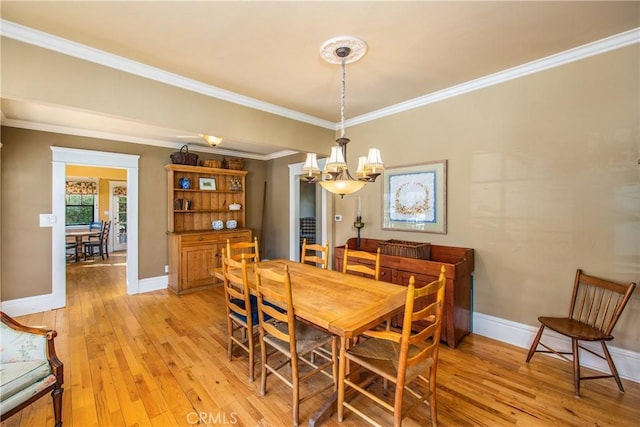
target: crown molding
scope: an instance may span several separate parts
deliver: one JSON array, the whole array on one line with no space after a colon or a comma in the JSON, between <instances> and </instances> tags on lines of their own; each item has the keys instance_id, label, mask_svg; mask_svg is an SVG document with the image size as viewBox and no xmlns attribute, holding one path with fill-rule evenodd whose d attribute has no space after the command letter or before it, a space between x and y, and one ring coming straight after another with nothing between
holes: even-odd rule
<instances>
[{"instance_id":1,"label":"crown molding","mask_svg":"<svg viewBox=\"0 0 640 427\"><path fill-rule=\"evenodd\" d=\"M6 119L1 122L3 126L46 132L101 139L170 148L179 150L184 145L189 145L189 144L152 139L92 130L26 121L11 119ZM190 145L191 149L198 152L232 156L265 161L287 156L298 153L297 151L283 150L266 155L245 152L211 147L206 147L199 145Z\"/></svg>"},{"instance_id":2,"label":"crown molding","mask_svg":"<svg viewBox=\"0 0 640 427\"><path fill-rule=\"evenodd\" d=\"M9 38L98 64L166 84L236 104L328 129L334 129L334 123L329 121L262 101L210 85L172 73L135 61L56 36L24 26L2 19L0 23L0 34Z\"/></svg>"},{"instance_id":3,"label":"crown molding","mask_svg":"<svg viewBox=\"0 0 640 427\"><path fill-rule=\"evenodd\" d=\"M621 48L634 44L640 43L640 27L625 32L537 60L448 88L406 101L349 119L345 121L345 127L352 126L413 109L467 93L485 88L556 67ZM339 124L335 124L337 130Z\"/></svg>"},{"instance_id":4,"label":"crown molding","mask_svg":"<svg viewBox=\"0 0 640 427\"><path fill-rule=\"evenodd\" d=\"M5 20L0 20L0 35L116 69L146 78L240 105L274 114L302 122L337 131L340 127L340 122L335 123L232 92L115 55ZM640 27L590 43L553 55L435 92L345 120L345 128L406 111L539 72L638 43L640 43Z\"/></svg>"}]
</instances>

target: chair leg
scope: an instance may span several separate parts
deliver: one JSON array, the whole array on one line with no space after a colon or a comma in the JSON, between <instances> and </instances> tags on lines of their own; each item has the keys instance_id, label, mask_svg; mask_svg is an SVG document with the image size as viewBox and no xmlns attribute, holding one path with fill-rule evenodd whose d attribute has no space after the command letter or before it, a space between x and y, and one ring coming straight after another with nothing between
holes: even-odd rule
<instances>
[{"instance_id":1,"label":"chair leg","mask_svg":"<svg viewBox=\"0 0 640 427\"><path fill-rule=\"evenodd\" d=\"M64 390L60 387L53 390L51 394L53 402L53 409L54 413L55 427L62 427L62 395Z\"/></svg>"},{"instance_id":2,"label":"chair leg","mask_svg":"<svg viewBox=\"0 0 640 427\"><path fill-rule=\"evenodd\" d=\"M293 408L293 426L299 426L299 400L300 396L299 391L299 378L298 361L292 357L291 362L292 384L293 388L292 392L293 396L293 402L292 400Z\"/></svg>"},{"instance_id":3,"label":"chair leg","mask_svg":"<svg viewBox=\"0 0 640 427\"><path fill-rule=\"evenodd\" d=\"M580 395L580 374L579 351L578 339L572 339L573 362L574 378L574 396L579 397Z\"/></svg>"},{"instance_id":4,"label":"chair leg","mask_svg":"<svg viewBox=\"0 0 640 427\"><path fill-rule=\"evenodd\" d=\"M611 372L618 385L620 392L624 393L624 389L620 378L617 370L609 352L606 343L602 340L601 343L605 357L609 366Z\"/></svg>"},{"instance_id":5,"label":"chair leg","mask_svg":"<svg viewBox=\"0 0 640 427\"><path fill-rule=\"evenodd\" d=\"M248 346L249 350L249 382L253 383L254 379L254 360L255 356L254 351L254 336L253 331L247 331L248 334L247 339Z\"/></svg>"},{"instance_id":6,"label":"chair leg","mask_svg":"<svg viewBox=\"0 0 640 427\"><path fill-rule=\"evenodd\" d=\"M228 342L228 360L230 361L232 360L233 346L233 338L232 340L233 334L233 322L227 315Z\"/></svg>"},{"instance_id":7,"label":"chair leg","mask_svg":"<svg viewBox=\"0 0 640 427\"><path fill-rule=\"evenodd\" d=\"M539 342L541 338L543 331L545 327L544 325L541 325L537 334L531 346L528 354L526 359L526 363L528 363L531 359L535 353Z\"/></svg>"},{"instance_id":8,"label":"chair leg","mask_svg":"<svg viewBox=\"0 0 640 427\"><path fill-rule=\"evenodd\" d=\"M267 360L266 342L265 344L264 339L261 333L260 339L261 351L261 383L260 392L261 396L265 396L266 392Z\"/></svg>"}]
</instances>

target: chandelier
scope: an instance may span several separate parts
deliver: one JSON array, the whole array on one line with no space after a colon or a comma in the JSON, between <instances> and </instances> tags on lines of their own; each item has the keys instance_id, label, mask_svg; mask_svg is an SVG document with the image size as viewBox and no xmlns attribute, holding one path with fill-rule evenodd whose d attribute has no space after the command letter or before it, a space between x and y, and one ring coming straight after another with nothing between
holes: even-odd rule
<instances>
[{"instance_id":1,"label":"chandelier","mask_svg":"<svg viewBox=\"0 0 640 427\"><path fill-rule=\"evenodd\" d=\"M317 154L308 152L302 171L307 182L319 182L322 187L331 193L338 194L342 197L346 194L354 193L364 187L367 182L374 182L384 169L379 148L370 148L367 156L359 156L355 180L350 173L347 164L347 145L350 141L345 135L345 96L346 64L359 60L367 52L367 45L363 40L353 37L344 36L331 39L325 42L320 49L320 54L325 61L334 64L341 64L342 73L341 84L341 109L340 136L336 141L336 145L332 147L330 156L327 161L321 175L317 162ZM320 180L322 174L324 179Z\"/></svg>"}]
</instances>

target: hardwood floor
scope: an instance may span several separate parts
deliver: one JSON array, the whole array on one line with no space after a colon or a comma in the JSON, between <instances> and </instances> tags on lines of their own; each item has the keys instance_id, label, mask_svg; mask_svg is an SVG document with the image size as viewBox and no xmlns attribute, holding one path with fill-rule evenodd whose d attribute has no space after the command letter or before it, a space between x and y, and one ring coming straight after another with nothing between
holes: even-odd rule
<instances>
[{"instance_id":1,"label":"hardwood floor","mask_svg":"<svg viewBox=\"0 0 640 427\"><path fill-rule=\"evenodd\" d=\"M177 297L167 290L131 296L126 295L124 255L116 253L106 262L80 263L67 267L68 304L67 308L16 318L21 322L33 325L46 325L57 330L56 350L65 367L63 421L65 426L188 426L199 422L204 425L275 426L290 425L291 390L280 381L270 380L265 397L259 397L259 378L253 383L247 383L247 358L241 354L230 363L226 355L226 327L221 287ZM581 399L573 396L571 367L569 363L538 354L528 366L525 362L526 350L479 336L468 336L455 351L441 345L438 373L438 419L441 426L638 426L640 422L640 384L623 380L626 393L620 394L613 379L583 382ZM19 426L52 426L53 418L50 398L43 399L2 423L0 427ZM300 405L301 426L328 396L325 392ZM405 426L424 426L430 423L426 406L413 411ZM335 415L324 425L331 426L360 426L364 422L347 411L345 421L339 424Z\"/></svg>"}]
</instances>

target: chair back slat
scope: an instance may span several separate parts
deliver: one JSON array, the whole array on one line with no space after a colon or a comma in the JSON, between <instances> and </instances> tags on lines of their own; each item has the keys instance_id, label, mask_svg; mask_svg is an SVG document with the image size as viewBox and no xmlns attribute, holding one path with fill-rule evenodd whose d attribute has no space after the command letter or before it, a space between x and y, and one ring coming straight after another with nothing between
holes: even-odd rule
<instances>
[{"instance_id":1,"label":"chair back slat","mask_svg":"<svg viewBox=\"0 0 640 427\"><path fill-rule=\"evenodd\" d=\"M380 271L380 247L375 254L369 252L349 249L348 245L345 245L343 260L343 264L342 273L348 273L352 272L364 274L379 281ZM365 262L369 264L373 264L373 267L359 263L361 262ZM355 260L360 261L357 263L351 263Z\"/></svg>"},{"instance_id":2,"label":"chair back slat","mask_svg":"<svg viewBox=\"0 0 640 427\"><path fill-rule=\"evenodd\" d=\"M437 358L438 346L440 340L442 319L444 307L444 298L446 278L444 265L438 279L416 290L414 277L412 276L409 281L402 332L401 350L399 361L400 365L404 364L406 369L418 364L430 357ZM415 310L415 302L427 297L432 301L424 307ZM416 346L421 350L409 357L409 346ZM401 365L397 371L401 372Z\"/></svg>"},{"instance_id":3,"label":"chair back slat","mask_svg":"<svg viewBox=\"0 0 640 427\"><path fill-rule=\"evenodd\" d=\"M262 268L258 263L254 267L258 306L258 311L261 328L261 335L266 333L275 337L285 342L289 343L292 357L296 356L296 351L295 344L296 340L295 327L295 318L291 287L291 283L288 266L285 266L283 274L278 273L271 269ZM286 328L278 328L278 322L286 324ZM266 316L271 316L273 320L265 321ZM281 310L276 309L275 307L281 308Z\"/></svg>"},{"instance_id":4,"label":"chair back slat","mask_svg":"<svg viewBox=\"0 0 640 427\"><path fill-rule=\"evenodd\" d=\"M303 240L301 252L301 263L306 263L311 264L324 269L328 269L329 249L329 244L328 242L323 246L319 244L307 244L305 237Z\"/></svg>"},{"instance_id":5,"label":"chair back slat","mask_svg":"<svg viewBox=\"0 0 640 427\"><path fill-rule=\"evenodd\" d=\"M258 240L255 236L253 241L245 242L239 242L231 243L229 239L227 239L226 246L226 251L228 256L237 261L239 261L243 254L245 259L248 262L260 262Z\"/></svg>"},{"instance_id":6,"label":"chair back slat","mask_svg":"<svg viewBox=\"0 0 640 427\"><path fill-rule=\"evenodd\" d=\"M635 282L625 285L590 276L583 274L581 270L577 270L569 317L574 320L584 323L600 330L607 335L611 334L635 286Z\"/></svg>"},{"instance_id":7,"label":"chair back slat","mask_svg":"<svg viewBox=\"0 0 640 427\"><path fill-rule=\"evenodd\" d=\"M242 255L240 261L236 261L228 257L226 252L223 248L222 253L223 279L228 316L234 313L246 317L246 322L249 327L253 326L251 311L250 294L248 283L247 268L246 261ZM242 304L237 303L242 301Z\"/></svg>"}]
</instances>

